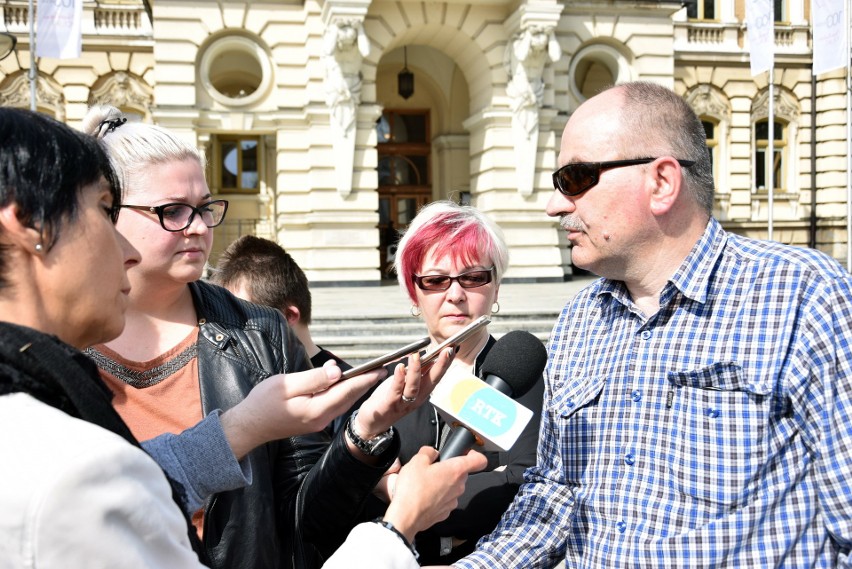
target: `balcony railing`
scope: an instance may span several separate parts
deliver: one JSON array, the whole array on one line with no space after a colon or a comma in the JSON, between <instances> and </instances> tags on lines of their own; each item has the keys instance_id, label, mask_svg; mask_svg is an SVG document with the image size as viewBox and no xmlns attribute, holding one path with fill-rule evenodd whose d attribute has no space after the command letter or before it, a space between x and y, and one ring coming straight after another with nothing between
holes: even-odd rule
<instances>
[{"instance_id":1,"label":"balcony railing","mask_svg":"<svg viewBox=\"0 0 852 569\"><path fill-rule=\"evenodd\" d=\"M88 35L103 36L119 36L148 37L152 36L151 22L142 0L131 4L115 4L104 2L84 1L83 8L82 32L84 36ZM3 8L0 29L17 34L29 34L29 11L28 2L23 0L0 0L0 4ZM38 10L36 4L33 9Z\"/></svg>"},{"instance_id":2,"label":"balcony railing","mask_svg":"<svg viewBox=\"0 0 852 569\"><path fill-rule=\"evenodd\" d=\"M725 54L736 55L741 54L748 49L748 31L745 22L689 21L674 21L674 32L675 50L681 53L688 53L721 55ZM811 49L809 43L809 29L807 25L789 25L775 24L775 47L778 54L811 56Z\"/></svg>"}]
</instances>

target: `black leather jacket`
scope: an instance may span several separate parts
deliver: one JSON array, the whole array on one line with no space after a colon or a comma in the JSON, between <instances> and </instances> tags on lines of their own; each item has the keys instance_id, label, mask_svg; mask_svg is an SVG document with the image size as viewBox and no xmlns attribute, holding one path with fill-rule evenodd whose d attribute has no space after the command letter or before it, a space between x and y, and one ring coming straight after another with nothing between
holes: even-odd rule
<instances>
[{"instance_id":1,"label":"black leather jacket","mask_svg":"<svg viewBox=\"0 0 852 569\"><path fill-rule=\"evenodd\" d=\"M541 411L544 391L544 378L539 378L531 389L516 401L533 411L533 416L509 451L481 451L486 457L489 465L481 472L471 474L467 480L464 493L459 497L458 504L448 518L417 534L415 541L420 555L419 562L423 565L448 565L473 551L478 539L492 531L513 500L523 480L524 470L535 464ZM424 445L442 448L441 433L445 423L432 403L426 403L398 421L395 425L402 443L399 459L404 466ZM440 556L440 540L441 536L465 539L465 543L455 549L448 555ZM376 498L370 497L364 520L374 518L384 513L386 505ZM490 336L488 341L476 359L473 372L477 376L488 353L497 342Z\"/></svg>"},{"instance_id":2,"label":"black leather jacket","mask_svg":"<svg viewBox=\"0 0 852 569\"><path fill-rule=\"evenodd\" d=\"M398 440L383 454L379 465L368 466L351 455L340 432L332 441L325 433L290 438L270 443L251 451L244 460L250 461L253 482L247 487L214 495L206 502L203 541L213 569L244 569L314 568L342 543L351 528L357 523L366 498L399 452ZM227 410L242 400L258 382L275 373L302 371L311 367L303 348L278 311L242 301L220 287L200 281L190 284L200 327L197 348L200 390L204 416L214 409Z\"/></svg>"}]
</instances>

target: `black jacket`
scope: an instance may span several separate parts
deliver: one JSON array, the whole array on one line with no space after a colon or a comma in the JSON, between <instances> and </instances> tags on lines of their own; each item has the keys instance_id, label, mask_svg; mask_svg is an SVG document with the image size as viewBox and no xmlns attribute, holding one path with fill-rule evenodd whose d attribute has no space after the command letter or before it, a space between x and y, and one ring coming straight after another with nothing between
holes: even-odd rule
<instances>
[{"instance_id":1,"label":"black jacket","mask_svg":"<svg viewBox=\"0 0 852 569\"><path fill-rule=\"evenodd\" d=\"M359 519L365 500L399 451L399 439L382 457L381 465L369 466L352 457L340 432L332 441L325 432L271 442L253 451L244 459L250 461L253 478L252 484L244 488L215 495L205 504L204 543L213 569L266 569L319 567L321 560L339 546ZM302 371L311 367L303 348L278 311L242 301L222 288L200 281L190 285L200 325L197 354L203 415L215 409L227 410L242 400L256 383L273 374Z\"/></svg>"},{"instance_id":2,"label":"black jacket","mask_svg":"<svg viewBox=\"0 0 852 569\"><path fill-rule=\"evenodd\" d=\"M527 394L516 400L534 412L533 416L511 449L506 452L489 451L483 452L489 463L484 471L470 475L458 504L447 519L418 534L415 541L420 555L419 562L423 565L440 565L449 564L472 552L479 538L491 532L514 498L523 480L523 471L535 464L540 420L544 390L544 378L540 378ZM424 445L441 448L441 433L445 423L432 403L426 403L394 424L403 442L399 458L404 466ZM465 543L455 549L449 555L439 556L441 536L467 539ZM365 519L381 515L387 506L375 497L371 497ZM486 355L497 341L490 336L488 342L478 356L473 371L478 374ZM392 364L387 367L391 370L396 364Z\"/></svg>"}]
</instances>

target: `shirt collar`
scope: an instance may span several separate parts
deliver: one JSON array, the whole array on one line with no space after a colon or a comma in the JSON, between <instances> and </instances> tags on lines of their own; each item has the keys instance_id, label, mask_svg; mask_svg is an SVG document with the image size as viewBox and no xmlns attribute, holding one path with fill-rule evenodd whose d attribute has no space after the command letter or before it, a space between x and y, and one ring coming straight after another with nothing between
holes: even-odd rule
<instances>
[{"instance_id":1,"label":"shirt collar","mask_svg":"<svg viewBox=\"0 0 852 569\"><path fill-rule=\"evenodd\" d=\"M727 235L717 220L711 217L701 237L696 243L681 265L669 281L675 287L686 297L703 304L707 297L713 271L725 247L727 240Z\"/></svg>"},{"instance_id":2,"label":"shirt collar","mask_svg":"<svg viewBox=\"0 0 852 569\"><path fill-rule=\"evenodd\" d=\"M688 298L700 303L704 303L707 297L712 274L718 259L721 255L727 241L727 235L717 220L711 217L702 235L664 288L660 298L662 305L670 298L673 291L672 287ZM629 302L629 292L622 281L603 279L597 292L598 296L609 295L625 303Z\"/></svg>"}]
</instances>

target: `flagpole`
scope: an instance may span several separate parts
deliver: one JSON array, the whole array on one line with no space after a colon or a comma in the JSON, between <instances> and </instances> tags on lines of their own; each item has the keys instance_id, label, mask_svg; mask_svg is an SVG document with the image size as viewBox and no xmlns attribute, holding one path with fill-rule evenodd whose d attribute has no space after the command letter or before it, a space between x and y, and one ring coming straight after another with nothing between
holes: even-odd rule
<instances>
[{"instance_id":1,"label":"flagpole","mask_svg":"<svg viewBox=\"0 0 852 569\"><path fill-rule=\"evenodd\" d=\"M37 81L35 48L35 34L34 23L35 17L33 5L33 0L29 0L28 7L30 54L30 66L28 75L30 84L30 108L33 112L37 110Z\"/></svg>"},{"instance_id":2,"label":"flagpole","mask_svg":"<svg viewBox=\"0 0 852 569\"><path fill-rule=\"evenodd\" d=\"M849 58L852 58L852 37L850 37L850 28L852 28L852 10L847 4L846 9L846 23L844 33L846 37L846 91L847 147L847 261L847 271L852 272L852 63Z\"/></svg>"},{"instance_id":3,"label":"flagpole","mask_svg":"<svg viewBox=\"0 0 852 569\"><path fill-rule=\"evenodd\" d=\"M774 165L775 167L774 145L774 57L773 62L769 69L768 111L768 178L768 240L773 240L774 197Z\"/></svg>"}]
</instances>

